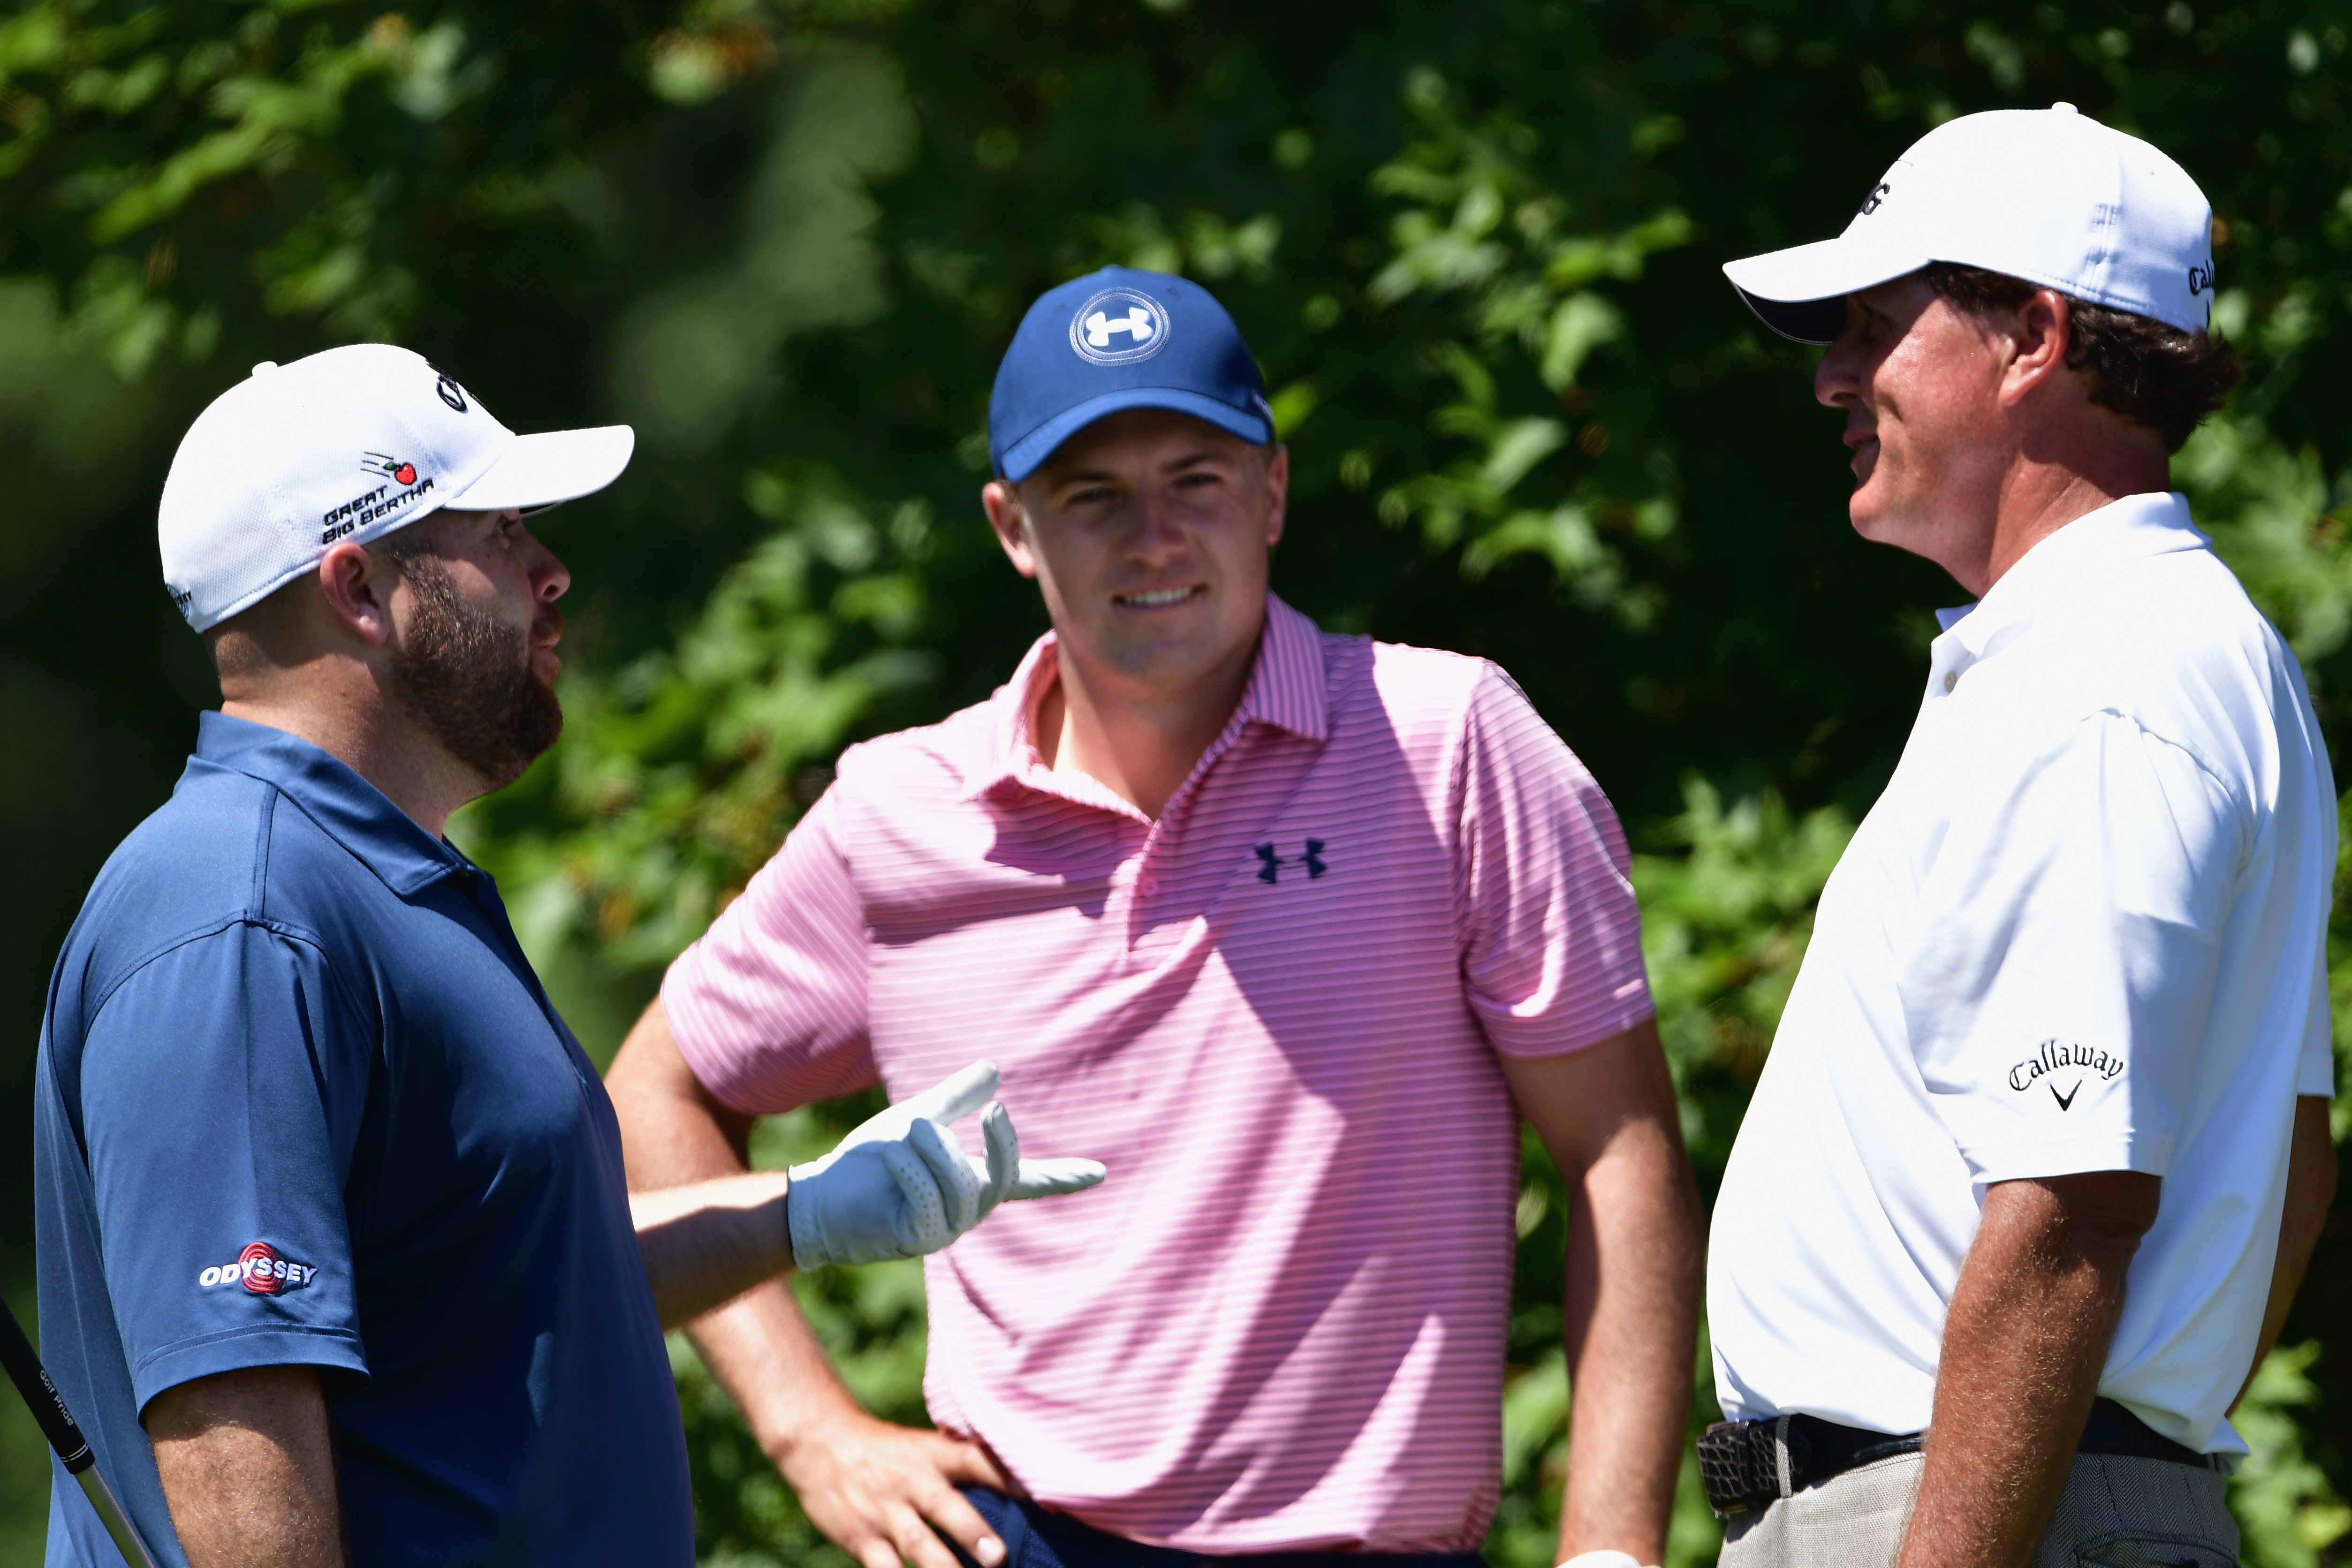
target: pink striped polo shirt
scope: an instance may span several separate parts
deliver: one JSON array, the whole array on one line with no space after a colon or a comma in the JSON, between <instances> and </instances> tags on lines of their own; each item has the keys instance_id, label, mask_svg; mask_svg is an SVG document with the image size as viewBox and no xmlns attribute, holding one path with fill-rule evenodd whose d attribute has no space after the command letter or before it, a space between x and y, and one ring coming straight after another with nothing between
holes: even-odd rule
<instances>
[{"instance_id":1,"label":"pink striped polo shirt","mask_svg":"<svg viewBox=\"0 0 2352 1568\"><path fill-rule=\"evenodd\" d=\"M1243 703L1156 822L1094 780L1043 766L1029 725L1057 669L1050 634L990 702L845 751L832 788L664 983L667 1017L692 1070L730 1106L769 1113L879 1082L902 1098L977 1059L993 1059L1027 1152L1102 1159L1110 1178L1087 1194L1008 1207L928 1265L929 1411L940 1427L982 1440L1039 1500L1130 1539L1218 1553L1289 1549L1463 1550L1482 1539L1499 1490L1499 1413L1517 1186L1517 1120L1496 1057L1566 1053L1626 1030L1651 1013L1622 832L1596 783L1497 666L1474 658L1330 634L1276 599Z\"/></svg>"}]
</instances>

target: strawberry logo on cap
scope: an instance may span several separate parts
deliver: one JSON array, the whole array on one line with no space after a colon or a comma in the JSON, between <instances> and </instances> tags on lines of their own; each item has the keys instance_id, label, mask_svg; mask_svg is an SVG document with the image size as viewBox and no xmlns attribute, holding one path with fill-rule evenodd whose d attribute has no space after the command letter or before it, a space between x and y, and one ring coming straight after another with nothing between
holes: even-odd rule
<instances>
[{"instance_id":1,"label":"strawberry logo on cap","mask_svg":"<svg viewBox=\"0 0 2352 1568\"><path fill-rule=\"evenodd\" d=\"M401 486L414 486L417 477L417 472L413 463L382 454L370 452L363 454L362 467L364 471L388 475Z\"/></svg>"}]
</instances>

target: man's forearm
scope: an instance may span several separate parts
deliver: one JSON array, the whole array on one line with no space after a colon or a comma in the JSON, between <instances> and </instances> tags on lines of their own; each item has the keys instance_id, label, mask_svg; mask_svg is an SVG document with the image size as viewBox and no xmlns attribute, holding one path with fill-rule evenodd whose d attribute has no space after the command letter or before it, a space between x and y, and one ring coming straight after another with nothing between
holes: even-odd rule
<instances>
[{"instance_id":1,"label":"man's forearm","mask_svg":"<svg viewBox=\"0 0 2352 1568\"><path fill-rule=\"evenodd\" d=\"M310 1366L263 1366L212 1375L165 1390L151 1403L144 1416L173 1527L192 1568L341 1568L345 1559L328 1417L315 1372Z\"/></svg>"},{"instance_id":2,"label":"man's forearm","mask_svg":"<svg viewBox=\"0 0 2352 1568\"><path fill-rule=\"evenodd\" d=\"M622 1133L633 1220L662 1323L668 1328L713 1309L792 1267L792 1254L786 1212L788 1180L782 1172L749 1174L745 1154L751 1119L723 1106L707 1092L688 1067L668 1026L664 1006L657 998L639 1019L616 1057L606 1080Z\"/></svg>"},{"instance_id":3,"label":"man's forearm","mask_svg":"<svg viewBox=\"0 0 2352 1568\"><path fill-rule=\"evenodd\" d=\"M1572 1391L1570 1469L1562 1508L1562 1557L1594 1549L1624 1550L1646 1563L1661 1562L1687 1432L1701 1249L1695 1193L1680 1146L1652 1129L1629 1128L1586 1173L1570 1231L1563 1333Z\"/></svg>"},{"instance_id":4,"label":"man's forearm","mask_svg":"<svg viewBox=\"0 0 2352 1568\"><path fill-rule=\"evenodd\" d=\"M2291 1139L2290 1164L2272 1281L2256 1350L2237 1398L2242 1396L2279 1335L2327 1218L2337 1183L2337 1160L2333 1143L2330 1100L2318 1096L2302 1096L2297 1099Z\"/></svg>"},{"instance_id":5,"label":"man's forearm","mask_svg":"<svg viewBox=\"0 0 2352 1568\"><path fill-rule=\"evenodd\" d=\"M1501 1061L1516 1102L1553 1155L1571 1193L1562 1336L1571 1388L1571 1459L1563 1506L1560 1557L1599 1550L1629 1552L1646 1564L1661 1562L1687 1428L1702 1249L1698 1200L1681 1142L1676 1099L1653 1019L1609 1039L1565 1055Z\"/></svg>"},{"instance_id":6,"label":"man's forearm","mask_svg":"<svg viewBox=\"0 0 2352 1568\"><path fill-rule=\"evenodd\" d=\"M721 1190L728 1181L750 1184L786 1181L782 1173L745 1174L750 1120L718 1104L692 1076L670 1030L661 1001L650 1005L618 1053L608 1080L624 1135L633 1209L645 1247L645 1218L658 1217L665 1199L691 1208L698 1192ZM782 1265L704 1304L708 1311L682 1314L689 1337L772 1458L814 1424L808 1417L856 1408L784 1281L772 1278ZM751 1221L790 1262L789 1233L780 1196L772 1229L758 1216ZM648 1260L649 1276L667 1265Z\"/></svg>"},{"instance_id":7,"label":"man's forearm","mask_svg":"<svg viewBox=\"0 0 2352 1568\"><path fill-rule=\"evenodd\" d=\"M2121 1304L2129 1259L2157 1212L2158 1178L2125 1171L1992 1185L1987 1192L1979 1231L1963 1266L1948 1313L1920 1489L1898 1562L1899 1568L2017 1568L2028 1561L2063 1487L2094 1399Z\"/></svg>"},{"instance_id":8,"label":"man's forearm","mask_svg":"<svg viewBox=\"0 0 2352 1568\"><path fill-rule=\"evenodd\" d=\"M793 1262L787 1214L789 1180L782 1172L761 1172L720 1177L679 1187L631 1194L631 1210L641 1255L664 1328L676 1327L790 1270Z\"/></svg>"},{"instance_id":9,"label":"man's forearm","mask_svg":"<svg viewBox=\"0 0 2352 1568\"><path fill-rule=\"evenodd\" d=\"M860 1406L843 1383L786 1282L779 1281L760 1287L688 1324L687 1333L718 1381L731 1397L763 1451L781 1467L789 1461L793 1444L838 1417L858 1413Z\"/></svg>"}]
</instances>

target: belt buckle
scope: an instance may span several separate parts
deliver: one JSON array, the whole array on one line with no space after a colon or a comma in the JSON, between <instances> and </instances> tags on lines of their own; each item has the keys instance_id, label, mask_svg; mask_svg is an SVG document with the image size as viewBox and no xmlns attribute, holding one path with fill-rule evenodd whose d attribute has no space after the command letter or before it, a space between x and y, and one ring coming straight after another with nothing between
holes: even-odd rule
<instances>
[{"instance_id":1,"label":"belt buckle","mask_svg":"<svg viewBox=\"0 0 2352 1568\"><path fill-rule=\"evenodd\" d=\"M1727 1421L1709 1425L1696 1443L1701 1479L1712 1510L1718 1519L1727 1519L1764 1507L1782 1495L1780 1458L1780 1446L1776 1440L1775 1421Z\"/></svg>"}]
</instances>

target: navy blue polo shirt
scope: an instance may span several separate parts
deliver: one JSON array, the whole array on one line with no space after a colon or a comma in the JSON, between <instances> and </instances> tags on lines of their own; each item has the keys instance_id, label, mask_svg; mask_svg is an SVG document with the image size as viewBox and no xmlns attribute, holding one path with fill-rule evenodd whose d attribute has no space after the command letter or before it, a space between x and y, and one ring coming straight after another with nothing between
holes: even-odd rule
<instances>
[{"instance_id":1,"label":"navy blue polo shirt","mask_svg":"<svg viewBox=\"0 0 2352 1568\"><path fill-rule=\"evenodd\" d=\"M692 1564L693 1511L680 1418L661 1332L628 1216L618 1125L597 1073L539 987L489 878L329 753L278 730L209 712L173 798L120 845L94 885L57 964L38 1058L35 1127L41 1342L47 1366L136 1521L170 1563L182 1563L139 1412L163 1389L227 1370L295 1363L318 1368L328 1404L353 1564ZM47 1563L94 1565L115 1560L89 1504L58 1469Z\"/></svg>"}]
</instances>

